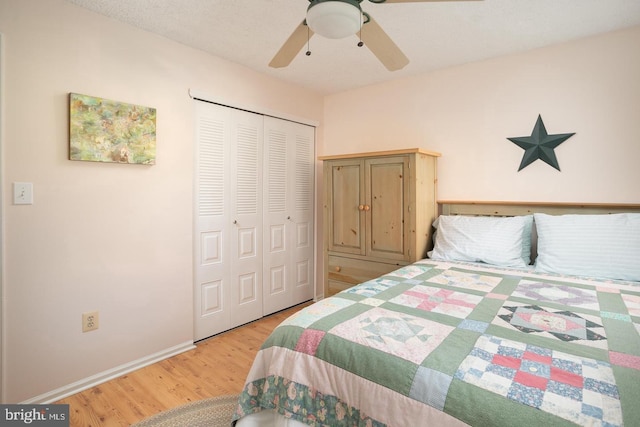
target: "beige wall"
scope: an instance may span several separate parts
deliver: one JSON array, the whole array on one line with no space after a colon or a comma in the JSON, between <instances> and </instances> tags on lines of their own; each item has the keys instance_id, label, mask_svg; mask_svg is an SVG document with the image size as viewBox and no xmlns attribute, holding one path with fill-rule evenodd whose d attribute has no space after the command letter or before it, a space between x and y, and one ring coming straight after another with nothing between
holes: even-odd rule
<instances>
[{"instance_id":1,"label":"beige wall","mask_svg":"<svg viewBox=\"0 0 640 427\"><path fill-rule=\"evenodd\" d=\"M332 154L416 146L439 151L439 196L448 199L610 202L640 202L639 142L640 80L640 28L445 70L326 97L268 78L236 65L124 25L57 0L0 0L0 30L4 39L3 128L2 132L4 257L3 369L4 401L17 402L37 397L192 340L192 236L193 124L192 102L187 95L190 88L242 105L251 105L320 122L318 154ZM158 155L155 167L67 161L67 96L70 91L155 107L158 111ZM556 149L562 173L539 161L517 173L523 151L505 138L530 134L537 116L541 113L549 133L578 133ZM11 182L34 182L35 202L31 207L11 205ZM79 331L82 311L100 310L100 330L84 334Z\"/></svg>"},{"instance_id":2,"label":"beige wall","mask_svg":"<svg viewBox=\"0 0 640 427\"><path fill-rule=\"evenodd\" d=\"M156 36L137 30L59 0L0 0L0 30L4 39L3 146L4 294L5 298L3 358L4 402L20 402L193 340L192 254L193 142L194 137L193 104L187 93L193 88L221 99L321 122L323 97ZM74 92L157 108L157 165L146 166L68 161L68 92ZM30 206L12 206L12 181L33 182L35 203ZM81 312L100 310L100 327L96 332L81 333Z\"/></svg>"},{"instance_id":3,"label":"beige wall","mask_svg":"<svg viewBox=\"0 0 640 427\"><path fill-rule=\"evenodd\" d=\"M640 26L631 29L519 54L480 62L330 96L325 99L325 115L324 154L397 148L420 147L441 152L439 163L439 198L444 199L599 202L640 203ZM524 151L505 138L530 135L539 113L549 133L577 133L555 149L561 173L540 160L517 172Z\"/></svg>"}]
</instances>

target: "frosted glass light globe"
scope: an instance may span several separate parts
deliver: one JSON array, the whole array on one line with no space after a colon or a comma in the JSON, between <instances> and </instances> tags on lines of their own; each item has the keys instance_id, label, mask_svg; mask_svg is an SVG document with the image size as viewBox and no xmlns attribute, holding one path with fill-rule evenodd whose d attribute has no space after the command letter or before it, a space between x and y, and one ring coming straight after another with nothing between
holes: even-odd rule
<instances>
[{"instance_id":1,"label":"frosted glass light globe","mask_svg":"<svg viewBox=\"0 0 640 427\"><path fill-rule=\"evenodd\" d=\"M308 25L313 32L325 37L333 39L340 39L356 33L361 28L362 20L362 12L358 2L353 0L325 0L327 1L314 2L308 7L306 20Z\"/></svg>"}]
</instances>

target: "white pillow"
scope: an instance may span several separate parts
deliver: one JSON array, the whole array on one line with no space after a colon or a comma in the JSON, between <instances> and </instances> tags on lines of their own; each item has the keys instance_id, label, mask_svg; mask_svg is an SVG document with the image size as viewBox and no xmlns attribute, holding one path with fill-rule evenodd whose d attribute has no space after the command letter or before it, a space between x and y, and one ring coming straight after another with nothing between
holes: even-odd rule
<instances>
[{"instance_id":1,"label":"white pillow","mask_svg":"<svg viewBox=\"0 0 640 427\"><path fill-rule=\"evenodd\" d=\"M538 255L534 269L539 272L545 272L612 279L640 281L640 214L631 213L592 215L566 215L554 216L534 213L538 237Z\"/></svg>"},{"instance_id":2,"label":"white pillow","mask_svg":"<svg viewBox=\"0 0 640 427\"><path fill-rule=\"evenodd\" d=\"M440 216L433 225L437 228L434 249L429 255L433 260L482 262L499 266L518 267L525 267L530 263L532 215L525 216L503 217L469 216Z\"/></svg>"}]
</instances>

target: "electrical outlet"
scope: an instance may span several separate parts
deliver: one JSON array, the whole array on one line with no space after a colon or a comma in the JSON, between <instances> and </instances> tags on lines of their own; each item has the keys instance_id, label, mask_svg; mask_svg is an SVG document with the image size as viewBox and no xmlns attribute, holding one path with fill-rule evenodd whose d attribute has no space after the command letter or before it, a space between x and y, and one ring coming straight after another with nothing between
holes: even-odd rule
<instances>
[{"instance_id":1,"label":"electrical outlet","mask_svg":"<svg viewBox=\"0 0 640 427\"><path fill-rule=\"evenodd\" d=\"M87 332L92 331L98 329L99 325L99 311L93 311L91 312L86 312L82 314L82 331Z\"/></svg>"}]
</instances>

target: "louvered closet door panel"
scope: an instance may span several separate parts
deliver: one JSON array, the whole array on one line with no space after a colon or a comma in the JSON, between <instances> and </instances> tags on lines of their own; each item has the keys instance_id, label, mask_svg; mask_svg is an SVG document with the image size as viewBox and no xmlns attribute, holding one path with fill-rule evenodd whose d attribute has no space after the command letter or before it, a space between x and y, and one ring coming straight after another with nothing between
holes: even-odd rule
<instances>
[{"instance_id":1,"label":"louvered closet door panel","mask_svg":"<svg viewBox=\"0 0 640 427\"><path fill-rule=\"evenodd\" d=\"M313 232L313 201L315 134L315 128L265 116L264 188L264 238L263 299L264 315L269 314L313 298L314 291Z\"/></svg>"},{"instance_id":2,"label":"louvered closet door panel","mask_svg":"<svg viewBox=\"0 0 640 427\"><path fill-rule=\"evenodd\" d=\"M292 244L294 287L293 291L295 304L311 299L315 296L314 251L314 212L315 140L315 128L308 126L300 125L295 128L295 154L292 158L294 171L294 213L291 221L295 229L291 236L293 240Z\"/></svg>"},{"instance_id":3,"label":"louvered closet door panel","mask_svg":"<svg viewBox=\"0 0 640 427\"><path fill-rule=\"evenodd\" d=\"M262 214L263 207L261 181L262 175L263 115L234 110L235 119L231 129L231 166L233 170L231 174L231 201L229 205L232 222L230 227L231 239L231 278L233 285L231 289L232 322L237 325L243 324L259 318L263 315L262 304Z\"/></svg>"},{"instance_id":4,"label":"louvered closet door panel","mask_svg":"<svg viewBox=\"0 0 640 427\"><path fill-rule=\"evenodd\" d=\"M262 314L262 191L260 183L262 171L263 116L209 103L196 102L196 177L195 236L194 240L195 266L194 310L195 314L195 340L200 340L259 318Z\"/></svg>"},{"instance_id":5,"label":"louvered closet door panel","mask_svg":"<svg viewBox=\"0 0 640 427\"><path fill-rule=\"evenodd\" d=\"M231 132L231 117L230 110L215 105L196 102L196 167L194 256L195 270L194 304L195 320L195 340L202 339L230 328L229 307L225 299L229 291L230 284L229 275L230 269L227 225L230 217L225 210L225 200L229 193L228 180L230 153L228 149Z\"/></svg>"},{"instance_id":6,"label":"louvered closet door panel","mask_svg":"<svg viewBox=\"0 0 640 427\"><path fill-rule=\"evenodd\" d=\"M288 164L287 160L288 144L287 130L283 123L266 118L265 123L265 131L264 194L265 198L264 227L263 301L263 307L266 314L272 313L290 305L291 294L290 290L291 284L289 273L288 251L290 247L288 236L291 230L287 218L288 213L287 202L290 197L288 179Z\"/></svg>"}]
</instances>

